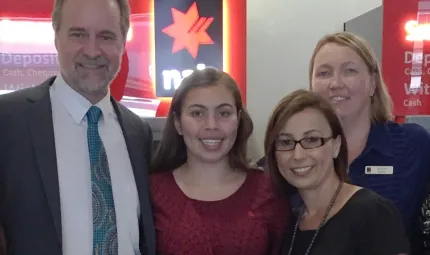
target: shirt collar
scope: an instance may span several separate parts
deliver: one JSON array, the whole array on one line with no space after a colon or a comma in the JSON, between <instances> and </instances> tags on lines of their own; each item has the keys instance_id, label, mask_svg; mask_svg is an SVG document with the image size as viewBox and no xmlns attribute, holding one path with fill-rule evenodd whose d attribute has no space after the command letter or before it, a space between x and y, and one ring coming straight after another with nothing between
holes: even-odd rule
<instances>
[{"instance_id":1,"label":"shirt collar","mask_svg":"<svg viewBox=\"0 0 430 255\"><path fill-rule=\"evenodd\" d=\"M372 124L370 130L370 131L367 142L366 148L369 149L373 149L383 154L388 156L392 156L393 155L392 150L391 141L388 127L384 124Z\"/></svg>"},{"instance_id":2,"label":"shirt collar","mask_svg":"<svg viewBox=\"0 0 430 255\"><path fill-rule=\"evenodd\" d=\"M56 78L52 86L52 91L54 96L64 105L66 109L76 122L77 124L81 123L89 109L92 105L87 99L71 88L64 80L60 73ZM99 107L102 112L102 116L110 116L113 112L113 108L110 102L110 93L109 89L107 95L99 102L95 105Z\"/></svg>"}]
</instances>

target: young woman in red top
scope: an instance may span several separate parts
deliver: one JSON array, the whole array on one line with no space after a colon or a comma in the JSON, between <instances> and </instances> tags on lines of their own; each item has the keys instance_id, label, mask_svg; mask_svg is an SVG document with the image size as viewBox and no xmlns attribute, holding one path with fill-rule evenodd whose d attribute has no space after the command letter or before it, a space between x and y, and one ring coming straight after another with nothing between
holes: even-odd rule
<instances>
[{"instance_id":1,"label":"young woman in red top","mask_svg":"<svg viewBox=\"0 0 430 255\"><path fill-rule=\"evenodd\" d=\"M277 254L282 233L289 218L290 210L288 203L274 195L269 180L263 171L250 168L247 163L246 150L246 143L253 130L252 120L244 108L237 84L227 73L210 68L195 71L183 81L174 95L161 142L156 153L152 166L151 187L159 255L185 254L190 255L254 255Z\"/></svg>"}]
</instances>

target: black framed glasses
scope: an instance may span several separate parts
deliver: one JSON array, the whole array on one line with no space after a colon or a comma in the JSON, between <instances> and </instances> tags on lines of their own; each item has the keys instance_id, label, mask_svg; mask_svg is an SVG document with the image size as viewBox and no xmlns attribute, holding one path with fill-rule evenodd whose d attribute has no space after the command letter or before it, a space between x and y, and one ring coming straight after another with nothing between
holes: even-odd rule
<instances>
[{"instance_id":1,"label":"black framed glasses","mask_svg":"<svg viewBox=\"0 0 430 255\"><path fill-rule=\"evenodd\" d=\"M306 137L299 140L295 140L287 138L283 138L275 140L275 150L280 151L291 151L295 149L297 144L299 144L305 149L314 149L320 147L324 145L330 140L333 138L331 137L324 138L322 137Z\"/></svg>"}]
</instances>

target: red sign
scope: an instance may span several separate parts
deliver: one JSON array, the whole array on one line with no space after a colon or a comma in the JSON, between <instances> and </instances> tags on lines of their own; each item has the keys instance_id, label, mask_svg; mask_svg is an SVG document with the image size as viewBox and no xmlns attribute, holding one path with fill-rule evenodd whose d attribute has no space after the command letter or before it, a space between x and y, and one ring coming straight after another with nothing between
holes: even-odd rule
<instances>
[{"instance_id":1,"label":"red sign","mask_svg":"<svg viewBox=\"0 0 430 255\"><path fill-rule=\"evenodd\" d=\"M22 0L1 0L0 21L0 94L5 93L39 84L47 78L58 73L57 56L54 43L54 37L50 17L54 0L39 0L36 5L34 1ZM130 0L131 12L131 26L126 45L127 52L123 57L121 70L112 85L112 95L130 109L142 116L153 116L162 117L166 115L170 107L171 99L156 97L155 92L155 35L154 8L155 0L146 1ZM223 24L222 48L223 70L232 75L239 85L243 99L246 103L246 0L222 0ZM181 12L168 8L165 14L174 19L169 29L168 23L164 27L164 33L175 39L173 50L179 51L186 50L188 54L194 57L203 54L202 44L211 44L210 30L214 28L215 21L208 15L198 11L202 6L191 5ZM156 1L169 4L169 1ZM184 37L176 36L179 32ZM28 5L32 8L21 8Z\"/></svg>"},{"instance_id":2,"label":"red sign","mask_svg":"<svg viewBox=\"0 0 430 255\"><path fill-rule=\"evenodd\" d=\"M430 47L430 1L420 1L416 0L402 1L394 1L384 0L383 7L383 27L382 68L385 80L394 103L394 114L397 116L420 115L426 115L430 114Z\"/></svg>"}]
</instances>

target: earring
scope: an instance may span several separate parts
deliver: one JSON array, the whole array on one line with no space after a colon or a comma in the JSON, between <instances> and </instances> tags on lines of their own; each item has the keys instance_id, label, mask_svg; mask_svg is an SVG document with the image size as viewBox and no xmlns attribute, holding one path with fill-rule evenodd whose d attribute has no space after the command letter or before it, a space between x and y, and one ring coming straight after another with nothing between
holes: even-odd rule
<instances>
[{"instance_id":1,"label":"earring","mask_svg":"<svg viewBox=\"0 0 430 255\"><path fill-rule=\"evenodd\" d=\"M334 160L335 159L338 157L339 151L336 151L334 155L333 156Z\"/></svg>"}]
</instances>

